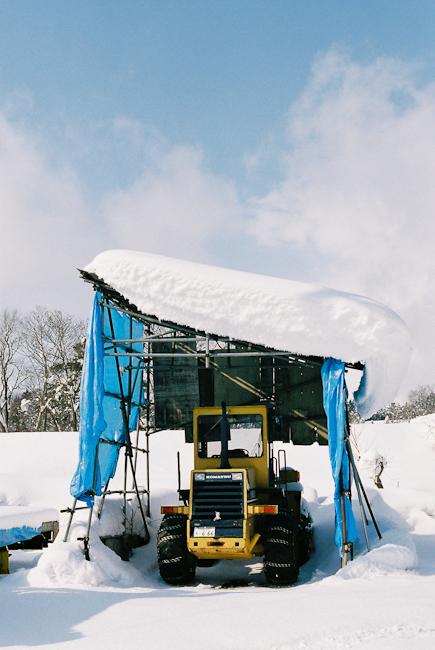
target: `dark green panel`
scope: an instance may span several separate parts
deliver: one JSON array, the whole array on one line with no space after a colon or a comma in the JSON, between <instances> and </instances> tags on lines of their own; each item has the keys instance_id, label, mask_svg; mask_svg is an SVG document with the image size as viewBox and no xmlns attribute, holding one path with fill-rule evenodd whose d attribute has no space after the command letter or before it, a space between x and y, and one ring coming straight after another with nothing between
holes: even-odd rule
<instances>
[{"instance_id":1,"label":"dark green panel","mask_svg":"<svg viewBox=\"0 0 435 650\"><path fill-rule=\"evenodd\" d=\"M260 387L260 365L258 357L233 357L214 359L212 365L214 377L214 405L219 407L223 401L229 406L240 406L259 403L262 397L264 397Z\"/></svg>"},{"instance_id":2,"label":"dark green panel","mask_svg":"<svg viewBox=\"0 0 435 650\"><path fill-rule=\"evenodd\" d=\"M185 357L153 357L155 417L155 427L158 429L192 420L193 408L199 405L198 367L196 357L191 357L187 353ZM169 343L156 342L152 344L152 352L157 353L181 352L186 349L196 350L195 343L183 343L176 345Z\"/></svg>"},{"instance_id":3,"label":"dark green panel","mask_svg":"<svg viewBox=\"0 0 435 650\"><path fill-rule=\"evenodd\" d=\"M317 441L320 445L327 445L327 421L323 406L323 390L320 372L320 368L313 368L290 365L286 367L276 367L275 373L276 387L277 414L282 416L285 428L290 427L290 438L295 445L309 445Z\"/></svg>"}]
</instances>

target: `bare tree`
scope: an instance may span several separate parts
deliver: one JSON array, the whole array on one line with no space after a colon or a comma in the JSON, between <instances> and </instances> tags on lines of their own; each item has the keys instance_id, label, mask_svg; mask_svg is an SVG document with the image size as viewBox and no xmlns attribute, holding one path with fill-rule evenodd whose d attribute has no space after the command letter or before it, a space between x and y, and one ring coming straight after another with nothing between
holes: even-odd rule
<instances>
[{"instance_id":1,"label":"bare tree","mask_svg":"<svg viewBox=\"0 0 435 650\"><path fill-rule=\"evenodd\" d=\"M80 382L83 341L85 326L84 322L57 310L50 311L42 307L38 307L27 316L24 325L24 347L28 368L27 389L22 401L22 409L26 412L28 423L34 430L43 431L53 428L58 431L77 428L78 399Z\"/></svg>"},{"instance_id":2,"label":"bare tree","mask_svg":"<svg viewBox=\"0 0 435 650\"><path fill-rule=\"evenodd\" d=\"M50 313L48 334L56 354L56 362L52 369L56 380L56 384L53 397L53 409L58 412L58 420L63 430L68 429L77 430L78 423L79 400L82 366L85 341L85 322L56 310Z\"/></svg>"},{"instance_id":3,"label":"bare tree","mask_svg":"<svg viewBox=\"0 0 435 650\"><path fill-rule=\"evenodd\" d=\"M17 310L12 310L4 309L0 314L0 432L7 432L9 429L9 425L12 402L17 390L21 387L24 381L25 377L19 354L23 339L21 319Z\"/></svg>"}]
</instances>

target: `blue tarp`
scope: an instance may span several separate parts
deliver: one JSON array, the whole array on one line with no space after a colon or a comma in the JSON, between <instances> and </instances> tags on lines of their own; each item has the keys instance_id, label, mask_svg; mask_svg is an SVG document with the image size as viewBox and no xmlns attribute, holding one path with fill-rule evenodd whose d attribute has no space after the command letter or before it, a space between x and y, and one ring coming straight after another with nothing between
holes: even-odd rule
<instances>
[{"instance_id":1,"label":"blue tarp","mask_svg":"<svg viewBox=\"0 0 435 650\"><path fill-rule=\"evenodd\" d=\"M335 542L342 552L343 542L343 523L341 495L350 489L351 476L350 471L350 463L345 446L346 424L345 401L346 397L345 374L345 364L330 357L324 363L321 370L323 385L323 403L328 422L329 453L335 486L334 496L336 528L335 537ZM357 537L356 525L349 497L344 494L344 500L346 535L346 542L354 542Z\"/></svg>"},{"instance_id":2,"label":"blue tarp","mask_svg":"<svg viewBox=\"0 0 435 650\"><path fill-rule=\"evenodd\" d=\"M100 438L121 443L125 442L125 432L121 407L121 388L119 379L121 375L122 394L126 397L131 396L130 414L128 420L128 428L130 432L136 428L139 412L139 406L143 403L142 374L140 366L142 360L138 357L118 357L119 375L116 358L106 354L116 351L110 340L137 339L143 337L143 325L128 316L113 309L105 311L104 323L102 319L101 294L97 291L95 298L88 329L87 340L83 365L80 401L79 463L70 488L71 495L93 506L94 494L101 495L103 487L115 474L119 453L119 445L99 443ZM117 352L143 352L143 343L116 344ZM98 449L97 463L94 462Z\"/></svg>"}]
</instances>

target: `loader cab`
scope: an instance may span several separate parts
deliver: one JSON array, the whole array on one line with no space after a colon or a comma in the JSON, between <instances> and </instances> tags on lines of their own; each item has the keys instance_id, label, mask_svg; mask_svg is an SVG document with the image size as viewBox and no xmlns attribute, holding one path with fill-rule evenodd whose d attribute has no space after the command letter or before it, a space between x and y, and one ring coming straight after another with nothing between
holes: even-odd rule
<instances>
[{"instance_id":1,"label":"loader cab","mask_svg":"<svg viewBox=\"0 0 435 650\"><path fill-rule=\"evenodd\" d=\"M269 481L269 463L267 423L267 413L266 406L226 406L224 416L221 407L194 408L193 417L194 457L194 470L218 469L222 467L222 436L221 432L222 420L225 415L228 422L227 451L228 469L237 468L253 468L256 478L255 482L258 487L268 487Z\"/></svg>"}]
</instances>

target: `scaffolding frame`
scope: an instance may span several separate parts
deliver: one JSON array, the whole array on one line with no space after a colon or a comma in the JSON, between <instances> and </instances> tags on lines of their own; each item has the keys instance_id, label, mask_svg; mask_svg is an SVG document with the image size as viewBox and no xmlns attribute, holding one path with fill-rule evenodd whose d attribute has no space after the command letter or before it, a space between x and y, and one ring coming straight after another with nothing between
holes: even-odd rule
<instances>
[{"instance_id":1,"label":"scaffolding frame","mask_svg":"<svg viewBox=\"0 0 435 650\"><path fill-rule=\"evenodd\" d=\"M133 493L137 498L144 529L142 538L145 545L150 539L146 519L151 513L150 477L150 436L164 430L185 428L189 421L180 421L169 426L157 427L155 421L154 380L154 365L158 360L184 358L196 359L199 366L216 371L252 394L252 403L276 404L279 394L289 389L278 389L274 378L269 391L230 376L220 369L218 363L220 359L247 358L271 359L273 373L280 367L295 366L320 369L324 361L322 357L300 355L200 330L145 314L118 292L94 274L79 270L81 278L101 294L100 306L103 323L107 319L111 336L103 336L105 356L114 358L118 375L120 395L108 394L119 399L126 441L120 443L101 437L97 445L95 460L93 489L86 494L90 497L96 497L99 444L117 445L125 451L123 488L119 490L110 490L110 479L103 488L97 514L101 517L107 496L120 493L123 499L124 531L123 535L124 547L123 559L128 559L132 546L131 539L133 535L127 516L127 496ZM89 509L85 535L78 540L83 541L85 558L90 560L90 532L94 506L80 505L75 498L72 507L62 510L70 515L63 541L68 541L74 516L78 510ZM112 316L113 311L130 317L130 338L115 338ZM129 428L129 418L132 406L140 407L140 411L133 445ZM137 477L138 453L144 453L146 460L144 487L139 488ZM138 381L142 382L145 395L143 404L134 404L133 393ZM143 337L133 338L132 329L133 320L143 325ZM171 351L155 352L152 347L157 343L171 344ZM139 360L135 367L131 362L121 370L119 361L121 357ZM346 363L346 368L363 370L362 363ZM128 370L127 392L123 387L121 374ZM145 434L145 446L140 448L140 432ZM133 349L138 342L143 346L143 352ZM128 472L131 472L132 486L128 488ZM297 418L304 419L303 414L299 414ZM146 504L141 503L145 496ZM194 342L194 348L188 346ZM302 386L310 381L298 385Z\"/></svg>"}]
</instances>

